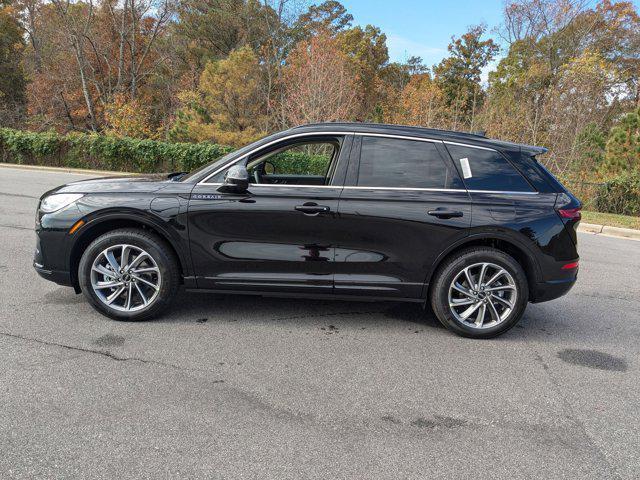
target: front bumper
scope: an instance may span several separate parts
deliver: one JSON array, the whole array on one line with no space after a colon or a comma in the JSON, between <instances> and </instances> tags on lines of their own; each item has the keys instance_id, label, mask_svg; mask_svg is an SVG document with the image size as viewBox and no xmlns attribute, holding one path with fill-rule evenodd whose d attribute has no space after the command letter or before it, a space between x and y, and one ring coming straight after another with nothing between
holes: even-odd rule
<instances>
[{"instance_id":1,"label":"front bumper","mask_svg":"<svg viewBox=\"0 0 640 480\"><path fill-rule=\"evenodd\" d=\"M68 261L68 254L70 246L68 231L68 225L72 220L59 221L55 214L50 214L43 220L39 211L35 230L36 242L33 260L33 266L37 273L43 278L61 285L68 286L74 286L71 276Z\"/></svg>"},{"instance_id":2,"label":"front bumper","mask_svg":"<svg viewBox=\"0 0 640 480\"><path fill-rule=\"evenodd\" d=\"M42 265L34 261L34 267L36 271L41 277L45 279L64 286L73 286L71 278L70 272L66 271L49 270L45 269Z\"/></svg>"}]
</instances>

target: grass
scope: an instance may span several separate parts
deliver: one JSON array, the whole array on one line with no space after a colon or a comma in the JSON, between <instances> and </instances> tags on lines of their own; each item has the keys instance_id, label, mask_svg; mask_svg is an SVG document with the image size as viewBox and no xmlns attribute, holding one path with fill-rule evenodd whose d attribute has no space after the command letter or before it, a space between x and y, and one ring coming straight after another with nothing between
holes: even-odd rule
<instances>
[{"instance_id":1,"label":"grass","mask_svg":"<svg viewBox=\"0 0 640 480\"><path fill-rule=\"evenodd\" d=\"M582 211L582 222L610 226L627 228L638 229L640 230L640 217L598 212L590 211Z\"/></svg>"}]
</instances>

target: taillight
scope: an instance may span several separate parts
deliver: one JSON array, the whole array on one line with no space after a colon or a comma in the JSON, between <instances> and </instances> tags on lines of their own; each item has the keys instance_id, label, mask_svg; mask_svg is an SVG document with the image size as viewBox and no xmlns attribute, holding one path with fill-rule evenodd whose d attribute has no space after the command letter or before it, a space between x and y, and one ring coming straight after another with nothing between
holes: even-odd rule
<instances>
[{"instance_id":1,"label":"taillight","mask_svg":"<svg viewBox=\"0 0 640 480\"><path fill-rule=\"evenodd\" d=\"M567 219L580 220L581 218L581 207L576 207L578 208L562 208L557 210L557 211L561 217Z\"/></svg>"},{"instance_id":2,"label":"taillight","mask_svg":"<svg viewBox=\"0 0 640 480\"><path fill-rule=\"evenodd\" d=\"M579 264L579 262L577 261L575 262L567 263L560 268L563 270L569 270L578 268Z\"/></svg>"}]
</instances>

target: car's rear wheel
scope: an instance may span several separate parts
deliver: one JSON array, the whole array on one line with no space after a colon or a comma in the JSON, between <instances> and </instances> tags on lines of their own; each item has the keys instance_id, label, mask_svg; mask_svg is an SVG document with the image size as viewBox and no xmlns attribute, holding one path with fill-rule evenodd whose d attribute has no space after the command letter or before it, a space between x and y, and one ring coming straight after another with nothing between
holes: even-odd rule
<instances>
[{"instance_id":1,"label":"car's rear wheel","mask_svg":"<svg viewBox=\"0 0 640 480\"><path fill-rule=\"evenodd\" d=\"M135 321L149 319L165 309L176 294L179 283L179 270L175 256L166 243L154 234L138 229L121 229L106 233L95 240L87 247L80 261L78 273L80 286L85 296L96 310L114 319Z\"/></svg>"},{"instance_id":2,"label":"car's rear wheel","mask_svg":"<svg viewBox=\"0 0 640 480\"><path fill-rule=\"evenodd\" d=\"M486 247L479 247L462 251L445 262L437 271L431 289L431 305L437 317L447 328L460 335L475 338L490 338L501 334L514 326L522 317L528 301L528 286L525 272L514 258L502 251Z\"/></svg>"}]
</instances>

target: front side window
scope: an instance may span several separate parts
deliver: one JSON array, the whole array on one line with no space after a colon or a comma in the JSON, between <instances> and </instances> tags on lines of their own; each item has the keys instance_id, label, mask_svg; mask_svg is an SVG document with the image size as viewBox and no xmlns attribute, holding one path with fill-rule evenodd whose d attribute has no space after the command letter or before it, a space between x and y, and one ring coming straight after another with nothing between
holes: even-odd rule
<instances>
[{"instance_id":1,"label":"front side window","mask_svg":"<svg viewBox=\"0 0 640 480\"><path fill-rule=\"evenodd\" d=\"M299 185L329 185L337 161L340 149L340 140L336 138L325 140L309 139L284 143L259 152L250 156L242 161L246 167L250 176L250 183L255 185L270 184ZM223 183L226 169L209 178L209 183Z\"/></svg>"},{"instance_id":2,"label":"front side window","mask_svg":"<svg viewBox=\"0 0 640 480\"><path fill-rule=\"evenodd\" d=\"M446 144L448 149L466 185L469 190L509 191L518 192L533 192L534 190L522 175L497 151Z\"/></svg>"},{"instance_id":3,"label":"front side window","mask_svg":"<svg viewBox=\"0 0 640 480\"><path fill-rule=\"evenodd\" d=\"M364 136L362 140L357 185L367 187L420 188L449 188L451 181L451 175L438 151L437 146L431 142L393 138Z\"/></svg>"},{"instance_id":4,"label":"front side window","mask_svg":"<svg viewBox=\"0 0 640 480\"><path fill-rule=\"evenodd\" d=\"M325 185L329 183L331 171L339 150L339 145L337 141L305 141L283 147L249 160L246 167L254 184L284 184L307 185Z\"/></svg>"}]
</instances>

